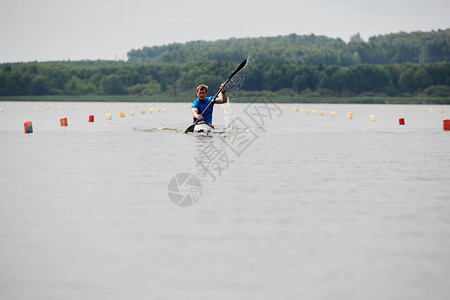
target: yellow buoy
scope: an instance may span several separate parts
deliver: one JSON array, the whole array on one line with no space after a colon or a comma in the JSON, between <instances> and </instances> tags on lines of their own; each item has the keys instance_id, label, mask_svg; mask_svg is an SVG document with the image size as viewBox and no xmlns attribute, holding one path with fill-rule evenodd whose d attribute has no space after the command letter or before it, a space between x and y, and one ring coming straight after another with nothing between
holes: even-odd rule
<instances>
[{"instance_id":1,"label":"yellow buoy","mask_svg":"<svg viewBox=\"0 0 450 300\"><path fill-rule=\"evenodd\" d=\"M160 112L160 109L158 107L157 112Z\"/></svg>"},{"instance_id":2,"label":"yellow buoy","mask_svg":"<svg viewBox=\"0 0 450 300\"><path fill-rule=\"evenodd\" d=\"M444 113L444 109L441 109L441 113Z\"/></svg>"},{"instance_id":3,"label":"yellow buoy","mask_svg":"<svg viewBox=\"0 0 450 300\"><path fill-rule=\"evenodd\" d=\"M121 113L120 111L120 116L121 118L125 117L125 113L122 111Z\"/></svg>"},{"instance_id":4,"label":"yellow buoy","mask_svg":"<svg viewBox=\"0 0 450 300\"><path fill-rule=\"evenodd\" d=\"M50 108L50 106L47 106L46 109L49 110Z\"/></svg>"},{"instance_id":5,"label":"yellow buoy","mask_svg":"<svg viewBox=\"0 0 450 300\"><path fill-rule=\"evenodd\" d=\"M353 113L348 113L348 119L352 119L353 117Z\"/></svg>"},{"instance_id":6,"label":"yellow buoy","mask_svg":"<svg viewBox=\"0 0 450 300\"><path fill-rule=\"evenodd\" d=\"M298 112L299 110L300 109L296 108L295 111Z\"/></svg>"},{"instance_id":7,"label":"yellow buoy","mask_svg":"<svg viewBox=\"0 0 450 300\"><path fill-rule=\"evenodd\" d=\"M309 114L310 112L309 108L308 110L307 108L306 113Z\"/></svg>"},{"instance_id":8,"label":"yellow buoy","mask_svg":"<svg viewBox=\"0 0 450 300\"><path fill-rule=\"evenodd\" d=\"M325 111L322 110L321 112L321 116L325 116Z\"/></svg>"},{"instance_id":9,"label":"yellow buoy","mask_svg":"<svg viewBox=\"0 0 450 300\"><path fill-rule=\"evenodd\" d=\"M145 109L142 109L141 112L142 115L145 115L146 113Z\"/></svg>"}]
</instances>

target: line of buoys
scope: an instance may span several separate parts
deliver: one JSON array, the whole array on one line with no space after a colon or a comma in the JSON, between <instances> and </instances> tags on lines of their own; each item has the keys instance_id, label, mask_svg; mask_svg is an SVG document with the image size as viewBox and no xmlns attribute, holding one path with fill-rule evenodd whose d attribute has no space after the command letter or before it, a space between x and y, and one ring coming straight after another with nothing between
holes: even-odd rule
<instances>
[{"instance_id":1,"label":"line of buoys","mask_svg":"<svg viewBox=\"0 0 450 300\"><path fill-rule=\"evenodd\" d=\"M447 119L443 120L443 130L448 131L450 131L450 119Z\"/></svg>"},{"instance_id":2,"label":"line of buoys","mask_svg":"<svg viewBox=\"0 0 450 300\"><path fill-rule=\"evenodd\" d=\"M28 121L24 122L24 130L26 134L31 133L33 132L32 123L31 121Z\"/></svg>"},{"instance_id":3,"label":"line of buoys","mask_svg":"<svg viewBox=\"0 0 450 300\"><path fill-rule=\"evenodd\" d=\"M405 119L404 118L400 118L399 121L399 125L405 125Z\"/></svg>"},{"instance_id":4,"label":"line of buoys","mask_svg":"<svg viewBox=\"0 0 450 300\"><path fill-rule=\"evenodd\" d=\"M68 126L67 118L61 118L60 121L60 125L63 126Z\"/></svg>"}]
</instances>

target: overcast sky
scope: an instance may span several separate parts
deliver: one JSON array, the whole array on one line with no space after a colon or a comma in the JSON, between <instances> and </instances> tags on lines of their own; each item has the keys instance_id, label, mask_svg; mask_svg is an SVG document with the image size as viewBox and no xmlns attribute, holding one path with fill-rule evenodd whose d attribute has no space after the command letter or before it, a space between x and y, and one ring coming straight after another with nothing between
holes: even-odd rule
<instances>
[{"instance_id":1,"label":"overcast sky","mask_svg":"<svg viewBox=\"0 0 450 300\"><path fill-rule=\"evenodd\" d=\"M446 0L279 0L224 0L220 1L204 0L181 1L177 0L0 0L0 63L6 62L95 59L127 59L126 53L132 49L139 49L143 47L196 40L214 40L231 38L285 35L290 33L323 35L334 38L339 37L346 41L353 35L359 32L362 38L366 40L371 36L388 33L436 30L450 28L450 1Z\"/></svg>"}]
</instances>

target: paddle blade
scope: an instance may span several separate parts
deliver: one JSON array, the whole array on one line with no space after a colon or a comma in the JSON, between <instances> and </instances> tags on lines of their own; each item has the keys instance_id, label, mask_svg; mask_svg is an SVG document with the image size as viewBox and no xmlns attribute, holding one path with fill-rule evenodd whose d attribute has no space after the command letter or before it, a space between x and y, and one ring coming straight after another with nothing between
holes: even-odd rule
<instances>
[{"instance_id":1,"label":"paddle blade","mask_svg":"<svg viewBox=\"0 0 450 300\"><path fill-rule=\"evenodd\" d=\"M186 134L190 132L194 132L195 124L194 124L190 126L189 126L184 133L186 133Z\"/></svg>"},{"instance_id":2,"label":"paddle blade","mask_svg":"<svg viewBox=\"0 0 450 300\"><path fill-rule=\"evenodd\" d=\"M247 62L247 59L244 59L241 63L230 76L229 79L229 80L237 73L246 66Z\"/></svg>"}]
</instances>

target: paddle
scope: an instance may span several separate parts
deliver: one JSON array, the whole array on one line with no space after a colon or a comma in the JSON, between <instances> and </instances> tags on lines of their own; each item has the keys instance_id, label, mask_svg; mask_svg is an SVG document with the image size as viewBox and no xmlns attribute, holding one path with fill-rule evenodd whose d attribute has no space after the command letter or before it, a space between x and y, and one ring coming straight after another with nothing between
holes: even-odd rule
<instances>
[{"instance_id":1,"label":"paddle","mask_svg":"<svg viewBox=\"0 0 450 300\"><path fill-rule=\"evenodd\" d=\"M244 68L247 62L247 59L244 59L241 64L237 67L224 83L224 87L225 87L227 83L231 80L231 78L235 76L235 74L239 72L240 70ZM210 101L208 105L203 111L201 114L203 117L203 115L207 110L211 104L212 103L213 103L218 96L221 90L219 89L212 101ZM195 125L199 122L199 119L197 119L194 124L188 127L184 133L186 133L193 132L194 130Z\"/></svg>"}]
</instances>

